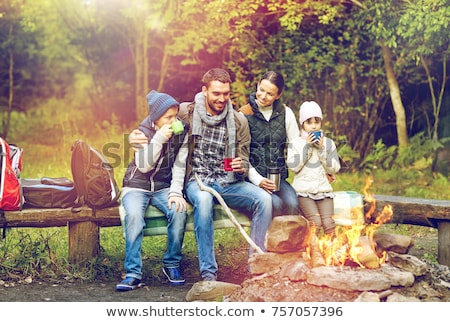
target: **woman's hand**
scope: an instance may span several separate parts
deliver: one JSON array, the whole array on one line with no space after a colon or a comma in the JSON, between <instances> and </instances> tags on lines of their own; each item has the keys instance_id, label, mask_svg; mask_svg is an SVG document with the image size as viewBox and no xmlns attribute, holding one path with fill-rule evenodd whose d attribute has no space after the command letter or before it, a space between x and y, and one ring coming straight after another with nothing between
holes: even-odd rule
<instances>
[{"instance_id":1,"label":"woman's hand","mask_svg":"<svg viewBox=\"0 0 450 322\"><path fill-rule=\"evenodd\" d=\"M276 185L275 182L266 178L265 178L260 182L259 187L260 187L266 191L270 194L276 189Z\"/></svg>"}]
</instances>

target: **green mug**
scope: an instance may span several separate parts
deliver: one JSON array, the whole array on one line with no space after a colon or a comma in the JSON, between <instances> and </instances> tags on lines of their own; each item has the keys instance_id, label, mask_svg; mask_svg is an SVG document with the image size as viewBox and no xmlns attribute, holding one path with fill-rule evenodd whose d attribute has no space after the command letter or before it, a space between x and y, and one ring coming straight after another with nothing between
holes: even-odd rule
<instances>
[{"instance_id":1,"label":"green mug","mask_svg":"<svg viewBox=\"0 0 450 322\"><path fill-rule=\"evenodd\" d=\"M183 124L180 120L176 120L173 124L172 122L171 129L172 129L174 134L176 135L180 134L184 132L184 128Z\"/></svg>"}]
</instances>

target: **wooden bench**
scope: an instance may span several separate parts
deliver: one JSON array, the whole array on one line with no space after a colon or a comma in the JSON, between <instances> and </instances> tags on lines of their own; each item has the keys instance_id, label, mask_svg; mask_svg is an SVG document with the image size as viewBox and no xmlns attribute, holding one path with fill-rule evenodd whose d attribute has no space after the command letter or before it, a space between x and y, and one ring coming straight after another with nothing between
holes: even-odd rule
<instances>
[{"instance_id":1,"label":"wooden bench","mask_svg":"<svg viewBox=\"0 0 450 322\"><path fill-rule=\"evenodd\" d=\"M404 224L409 224L437 228L438 232L438 262L443 265L450 266L450 200L438 200L382 195L374 195L378 211L387 205L393 206L393 218L387 223Z\"/></svg>"},{"instance_id":2,"label":"wooden bench","mask_svg":"<svg viewBox=\"0 0 450 322\"><path fill-rule=\"evenodd\" d=\"M123 210L120 206L94 211L88 208L74 214L70 209L44 209L32 208L19 211L9 211L0 216L0 228L13 227L34 227L38 228L53 227L68 227L69 245L69 263L81 263L97 256L100 248L100 227L122 226ZM432 227L438 229L438 260L440 264L450 266L450 200L435 200L400 197L381 195L375 195L377 210L381 209L386 205L390 204L393 209L393 218L387 223L402 224L408 224ZM146 226L144 230L144 235L149 236L167 234L165 216L155 208L149 207L146 214ZM217 205L215 209L215 229L234 227L221 206ZM243 226L250 226L250 219L236 211L232 211ZM189 215L187 230L193 230L192 215Z\"/></svg>"}]
</instances>

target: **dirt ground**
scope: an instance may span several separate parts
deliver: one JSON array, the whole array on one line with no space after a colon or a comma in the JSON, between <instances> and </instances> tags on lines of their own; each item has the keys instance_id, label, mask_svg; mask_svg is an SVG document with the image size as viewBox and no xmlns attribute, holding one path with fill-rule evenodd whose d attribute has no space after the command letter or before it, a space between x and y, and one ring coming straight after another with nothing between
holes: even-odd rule
<instances>
[{"instance_id":1,"label":"dirt ground","mask_svg":"<svg viewBox=\"0 0 450 322\"><path fill-rule=\"evenodd\" d=\"M187 293L195 283L200 280L197 256L184 257L183 268L186 284L182 286L171 286L161 273L148 274L151 269L160 263L153 259L144 259L144 270L147 274L144 278L145 287L132 291L123 293L115 292L115 284L121 280L119 275L116 280L100 281L93 283L69 282L59 282L20 280L16 282L0 282L0 302L184 302ZM296 296L295 301L314 302L350 302L355 300L360 292L346 292L330 288L313 286L303 282L286 284L273 280L269 290L274 294L286 292L295 287ZM231 252L220 249L216 252L219 269L218 280L226 282L241 284L250 278L246 271L247 248L243 247ZM421 236L409 253L421 259L431 252L436 252L437 246L437 236L429 237ZM450 287L439 301L450 301Z\"/></svg>"},{"instance_id":2,"label":"dirt ground","mask_svg":"<svg viewBox=\"0 0 450 322\"><path fill-rule=\"evenodd\" d=\"M155 271L154 267L161 265L160 259L143 258L144 272L143 287L129 292L116 292L115 287L122 277L118 275L116 280L100 280L94 283L45 281L25 279L14 281L0 281L0 302L16 302L20 301L27 302L37 301L42 302L184 302L187 293L195 283L201 280L199 275L198 258L185 256L182 267L186 281L184 286L171 286L163 274L159 269L153 276L150 272ZM219 280L237 284L241 284L247 275L246 270L247 248L243 247L232 254L226 253L219 249L216 254L219 265Z\"/></svg>"}]
</instances>

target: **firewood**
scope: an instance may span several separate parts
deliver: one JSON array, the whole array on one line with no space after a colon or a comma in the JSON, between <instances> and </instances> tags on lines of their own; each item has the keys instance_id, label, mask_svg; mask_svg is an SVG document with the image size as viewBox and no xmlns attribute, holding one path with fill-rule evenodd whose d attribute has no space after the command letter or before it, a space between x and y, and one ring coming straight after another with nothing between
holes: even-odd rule
<instances>
[{"instance_id":1,"label":"firewood","mask_svg":"<svg viewBox=\"0 0 450 322\"><path fill-rule=\"evenodd\" d=\"M361 247L361 252L357 254L357 259L364 267L369 268L375 269L380 267L379 258L376 254L376 253L370 242L370 240L365 236L360 237L360 238L358 246Z\"/></svg>"},{"instance_id":2,"label":"firewood","mask_svg":"<svg viewBox=\"0 0 450 322\"><path fill-rule=\"evenodd\" d=\"M398 254L389 250L388 255L388 262L394 266L410 272L417 276L421 276L427 273L427 264L416 257L406 254Z\"/></svg>"},{"instance_id":3,"label":"firewood","mask_svg":"<svg viewBox=\"0 0 450 322\"><path fill-rule=\"evenodd\" d=\"M313 268L322 266L326 266L325 261L321 252L317 241L317 237L313 236L313 238L311 240L311 247L310 247L312 266Z\"/></svg>"}]
</instances>

